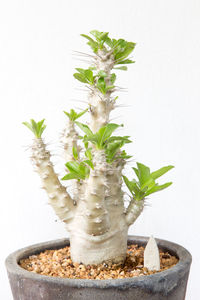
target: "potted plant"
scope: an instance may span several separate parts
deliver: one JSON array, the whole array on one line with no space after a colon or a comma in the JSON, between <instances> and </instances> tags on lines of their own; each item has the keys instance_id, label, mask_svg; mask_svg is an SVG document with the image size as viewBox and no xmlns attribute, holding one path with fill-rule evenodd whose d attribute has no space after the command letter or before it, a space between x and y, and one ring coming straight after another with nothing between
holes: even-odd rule
<instances>
[{"instance_id":1,"label":"potted plant","mask_svg":"<svg viewBox=\"0 0 200 300\"><path fill-rule=\"evenodd\" d=\"M68 124L63 134L62 140L66 161L66 174L61 180L55 172L50 153L45 146L42 134L46 126L43 120L37 122L33 120L24 123L34 134L31 158L35 169L40 176L44 188L48 195L50 203L59 219L63 221L70 235L70 253L72 262L86 266L105 264L105 266L112 265L123 265L127 254L127 244L135 243L141 246L146 244L148 238L140 237L128 237L128 230L142 212L145 204L146 197L170 186L172 182L159 185L156 180L174 167L169 165L152 172L145 164L137 163L133 169L134 177L128 179L124 174L124 168L127 161L131 156L127 154L123 148L127 143L131 143L130 137L115 135L115 131L124 125L110 122L110 112L115 108L118 97L113 95L119 88L115 85L116 75L112 69L127 70L128 65L135 63L129 57L135 47L135 43L128 42L123 39L111 39L106 32L101 32L93 30L90 36L82 34L93 51L92 55L88 54L94 63L86 69L77 68L74 77L88 88L88 107L79 113L72 110L65 112ZM48 249L59 249L69 244L69 240L65 239L32 246L18 251L8 257L6 263L14 299L156 299L184 299L191 258L190 254L181 246L162 240L158 240L158 245L163 251L167 251L178 258L179 262L172 268L152 275L137 277L105 280L58 278L42 275L24 270L18 264L21 259ZM73 187L73 197L62 183L65 180L71 180ZM127 207L124 203L123 181L129 192L129 203ZM90 114L89 124L82 123L78 120L85 112Z\"/></svg>"}]
</instances>

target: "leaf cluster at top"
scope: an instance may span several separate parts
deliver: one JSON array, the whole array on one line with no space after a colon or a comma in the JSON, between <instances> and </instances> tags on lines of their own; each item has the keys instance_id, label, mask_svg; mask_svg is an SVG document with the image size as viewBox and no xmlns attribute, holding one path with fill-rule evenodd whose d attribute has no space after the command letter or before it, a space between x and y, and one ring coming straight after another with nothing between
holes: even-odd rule
<instances>
[{"instance_id":1,"label":"leaf cluster at top","mask_svg":"<svg viewBox=\"0 0 200 300\"><path fill-rule=\"evenodd\" d=\"M79 113L75 112L74 109L71 109L70 112L68 112L64 111L64 112L72 122L73 122L79 118L83 115L88 111L88 109L84 110Z\"/></svg>"},{"instance_id":2,"label":"leaf cluster at top","mask_svg":"<svg viewBox=\"0 0 200 300\"><path fill-rule=\"evenodd\" d=\"M108 36L109 32L102 32L95 30L93 30L89 32L93 37L93 38L87 35L83 34L80 36L82 36L88 40L88 44L92 49L95 54L99 51L97 50L103 50L106 52L111 51L114 57L115 63L116 64L128 64L133 63L135 62L128 58L128 57L132 52L135 48L136 44L132 42L129 42L123 39L112 39ZM123 66L124 67L119 67L119 69L126 70L127 68Z\"/></svg>"},{"instance_id":3,"label":"leaf cluster at top","mask_svg":"<svg viewBox=\"0 0 200 300\"><path fill-rule=\"evenodd\" d=\"M67 174L61 179L64 180L70 180L74 179L78 180L82 180L87 179L90 173L90 167L93 168L93 165L91 161L89 160L85 160L81 162L75 161L70 161L65 164L68 170L68 174Z\"/></svg>"},{"instance_id":4,"label":"leaf cluster at top","mask_svg":"<svg viewBox=\"0 0 200 300\"><path fill-rule=\"evenodd\" d=\"M36 138L41 138L42 134L46 127L46 125L44 125L44 123L45 119L41 120L42 121L37 122L33 119L31 119L29 124L29 122L23 122L23 124L31 130L34 134Z\"/></svg>"},{"instance_id":5,"label":"leaf cluster at top","mask_svg":"<svg viewBox=\"0 0 200 300\"><path fill-rule=\"evenodd\" d=\"M110 85L107 85L105 80L107 76L107 74L103 71L99 71L96 75L90 68L88 69L76 68L77 72L73 74L74 77L81 82L84 83L95 86L102 94L106 94L109 90L111 90L115 87L114 85L116 78L116 74L111 74L109 79L110 83Z\"/></svg>"},{"instance_id":6,"label":"leaf cluster at top","mask_svg":"<svg viewBox=\"0 0 200 300\"><path fill-rule=\"evenodd\" d=\"M125 176L123 176L124 181L126 185L131 193L134 199L139 201L143 199L147 196L158 191L162 190L166 188L172 184L172 182L168 182L164 184L160 185L156 182L156 179L160 177L173 168L175 167L171 166L171 165L163 167L151 173L150 168L141 163L137 163L137 168L132 168L134 171L138 179L138 181L134 179L131 181Z\"/></svg>"},{"instance_id":7,"label":"leaf cluster at top","mask_svg":"<svg viewBox=\"0 0 200 300\"><path fill-rule=\"evenodd\" d=\"M127 143L131 143L130 139L129 141L129 136L111 136L114 131L118 128L124 125L120 125L113 123L109 123L106 125L100 128L98 132L94 133L91 130L87 125L79 122L75 122L79 127L85 134L84 138L83 136L83 141L87 150L88 146L88 142L90 142L95 145L96 149L98 150L102 150L104 149L105 151L107 162L111 163L114 160L118 158L125 159L132 157L127 155L125 151L123 151L119 153L119 150Z\"/></svg>"}]
</instances>

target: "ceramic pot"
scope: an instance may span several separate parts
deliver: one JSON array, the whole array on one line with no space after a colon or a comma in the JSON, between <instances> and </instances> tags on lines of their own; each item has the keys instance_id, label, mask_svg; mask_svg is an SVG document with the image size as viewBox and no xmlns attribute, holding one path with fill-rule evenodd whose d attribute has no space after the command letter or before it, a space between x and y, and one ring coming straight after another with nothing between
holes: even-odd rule
<instances>
[{"instance_id":1,"label":"ceramic pot","mask_svg":"<svg viewBox=\"0 0 200 300\"><path fill-rule=\"evenodd\" d=\"M61 239L30 246L17 251L9 255L6 261L6 266L14 300L87 300L138 300L181 300L185 299L186 288L191 262L191 255L186 249L179 245L168 241L157 239L159 248L177 257L179 261L175 266L165 271L151 275L145 276L121 279L101 280L72 279L53 277L36 274L25 270L18 265L19 260L27 257L31 255L37 254L47 249L58 249L70 244L68 239ZM140 246L145 246L149 238L137 236L128 236L128 244L137 244Z\"/></svg>"}]
</instances>

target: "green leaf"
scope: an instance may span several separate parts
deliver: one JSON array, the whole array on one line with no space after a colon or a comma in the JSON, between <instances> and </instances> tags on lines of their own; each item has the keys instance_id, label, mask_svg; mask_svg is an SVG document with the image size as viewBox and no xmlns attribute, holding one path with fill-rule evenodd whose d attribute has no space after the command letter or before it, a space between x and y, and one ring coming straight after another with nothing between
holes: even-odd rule
<instances>
[{"instance_id":1,"label":"green leaf","mask_svg":"<svg viewBox=\"0 0 200 300\"><path fill-rule=\"evenodd\" d=\"M79 73L85 76L85 69L79 68L75 68Z\"/></svg>"},{"instance_id":2,"label":"green leaf","mask_svg":"<svg viewBox=\"0 0 200 300\"><path fill-rule=\"evenodd\" d=\"M90 34L92 34L96 39L96 40L100 41L101 32L100 34L100 32L96 30L92 30L91 32L90 30Z\"/></svg>"},{"instance_id":3,"label":"green leaf","mask_svg":"<svg viewBox=\"0 0 200 300\"><path fill-rule=\"evenodd\" d=\"M161 168L156 171L152 172L151 175L153 179L156 179L163 175L167 172L173 168L175 167L171 165L167 166Z\"/></svg>"},{"instance_id":4,"label":"green leaf","mask_svg":"<svg viewBox=\"0 0 200 300\"><path fill-rule=\"evenodd\" d=\"M124 60L117 63L118 64L130 64L135 63L135 61L128 59L126 60Z\"/></svg>"},{"instance_id":5,"label":"green leaf","mask_svg":"<svg viewBox=\"0 0 200 300\"><path fill-rule=\"evenodd\" d=\"M80 178L80 176L75 173L71 172L73 173L69 173L65 175L62 179L63 180L70 180L75 179L79 180Z\"/></svg>"},{"instance_id":6,"label":"green leaf","mask_svg":"<svg viewBox=\"0 0 200 300\"><path fill-rule=\"evenodd\" d=\"M100 70L97 75L100 77L107 77L107 73L105 71L101 70Z\"/></svg>"},{"instance_id":7,"label":"green leaf","mask_svg":"<svg viewBox=\"0 0 200 300\"><path fill-rule=\"evenodd\" d=\"M74 159L77 160L78 158L78 154L77 147L75 147L73 146L72 150Z\"/></svg>"},{"instance_id":8,"label":"green leaf","mask_svg":"<svg viewBox=\"0 0 200 300\"><path fill-rule=\"evenodd\" d=\"M116 159L128 159L132 157L131 155L127 155L126 151L124 150L122 151L121 151L120 155L117 156Z\"/></svg>"},{"instance_id":9,"label":"green leaf","mask_svg":"<svg viewBox=\"0 0 200 300\"><path fill-rule=\"evenodd\" d=\"M115 158L116 153L117 153L124 144L123 142L114 142L112 143L111 143L107 146L106 151L106 157L108 161L108 162L112 162Z\"/></svg>"},{"instance_id":10,"label":"green leaf","mask_svg":"<svg viewBox=\"0 0 200 300\"><path fill-rule=\"evenodd\" d=\"M75 172L73 173L79 174L79 163L75 161L70 161L65 164L67 168L70 172Z\"/></svg>"},{"instance_id":11,"label":"green leaf","mask_svg":"<svg viewBox=\"0 0 200 300\"><path fill-rule=\"evenodd\" d=\"M83 34L80 35L82 36L88 40L88 43L87 44L91 47L95 54L97 52L99 47L98 48L98 43L92 39L92 38L87 35Z\"/></svg>"},{"instance_id":12,"label":"green leaf","mask_svg":"<svg viewBox=\"0 0 200 300\"><path fill-rule=\"evenodd\" d=\"M143 164L137 162L138 172L140 185L142 186L144 184L149 181L150 177L150 171L149 167L148 167Z\"/></svg>"},{"instance_id":13,"label":"green leaf","mask_svg":"<svg viewBox=\"0 0 200 300\"><path fill-rule=\"evenodd\" d=\"M114 73L112 73L110 79L111 84L113 85L115 83L116 79L116 74Z\"/></svg>"},{"instance_id":14,"label":"green leaf","mask_svg":"<svg viewBox=\"0 0 200 300\"><path fill-rule=\"evenodd\" d=\"M102 146L105 141L109 138L116 129L123 126L122 124L120 125L113 123L108 123L107 125L101 128L100 128L99 132L100 138L100 146Z\"/></svg>"},{"instance_id":15,"label":"green leaf","mask_svg":"<svg viewBox=\"0 0 200 300\"><path fill-rule=\"evenodd\" d=\"M105 42L110 48L114 48L112 47L114 46L112 40L107 36L106 40L105 38Z\"/></svg>"},{"instance_id":16,"label":"green leaf","mask_svg":"<svg viewBox=\"0 0 200 300\"><path fill-rule=\"evenodd\" d=\"M133 167L131 168L133 169L135 173L139 180L139 170L137 168Z\"/></svg>"},{"instance_id":17,"label":"green leaf","mask_svg":"<svg viewBox=\"0 0 200 300\"><path fill-rule=\"evenodd\" d=\"M91 148L88 148L85 152L85 156L90 160L92 160L92 157Z\"/></svg>"},{"instance_id":18,"label":"green leaf","mask_svg":"<svg viewBox=\"0 0 200 300\"><path fill-rule=\"evenodd\" d=\"M93 74L92 70L88 69L86 70L85 71L85 76L90 83L93 84L94 82Z\"/></svg>"},{"instance_id":19,"label":"green leaf","mask_svg":"<svg viewBox=\"0 0 200 300\"><path fill-rule=\"evenodd\" d=\"M78 80L81 82L86 83L88 83L88 81L83 74L79 73L74 73L73 76Z\"/></svg>"},{"instance_id":20,"label":"green leaf","mask_svg":"<svg viewBox=\"0 0 200 300\"><path fill-rule=\"evenodd\" d=\"M97 82L97 87L103 95L104 94L106 93L106 85L105 81L103 77L100 77Z\"/></svg>"},{"instance_id":21,"label":"green leaf","mask_svg":"<svg viewBox=\"0 0 200 300\"><path fill-rule=\"evenodd\" d=\"M158 191L162 190L166 188L172 184L172 182L167 182L169 183L166 183L162 185L156 185L150 189L145 193L145 196L147 196Z\"/></svg>"},{"instance_id":22,"label":"green leaf","mask_svg":"<svg viewBox=\"0 0 200 300\"><path fill-rule=\"evenodd\" d=\"M75 122L78 127L88 136L93 135L93 133L88 126L84 124L79 122Z\"/></svg>"},{"instance_id":23,"label":"green leaf","mask_svg":"<svg viewBox=\"0 0 200 300\"><path fill-rule=\"evenodd\" d=\"M76 119L78 119L79 118L87 112L88 112L88 109L86 109L77 114Z\"/></svg>"},{"instance_id":24,"label":"green leaf","mask_svg":"<svg viewBox=\"0 0 200 300\"><path fill-rule=\"evenodd\" d=\"M129 56L134 49L136 44L131 42L127 42L127 43L124 48L125 49L123 49L115 55L115 57L116 63L120 63L118 62L122 61Z\"/></svg>"},{"instance_id":25,"label":"green leaf","mask_svg":"<svg viewBox=\"0 0 200 300\"><path fill-rule=\"evenodd\" d=\"M115 67L114 69L118 70L122 70L127 71L128 67L127 69L127 66L122 66L120 67Z\"/></svg>"},{"instance_id":26,"label":"green leaf","mask_svg":"<svg viewBox=\"0 0 200 300\"><path fill-rule=\"evenodd\" d=\"M65 178L65 180L71 179L72 179L73 176L73 179L80 179L84 180L89 174L90 171L88 167L82 162L72 161L70 161L65 164L71 175L66 174L68 175L67 179L66 178L66 176L62 178Z\"/></svg>"},{"instance_id":27,"label":"green leaf","mask_svg":"<svg viewBox=\"0 0 200 300\"><path fill-rule=\"evenodd\" d=\"M140 200L144 198L144 194L137 185L137 182L135 180L129 181L127 177L125 176L123 176L124 181L129 190L133 196L134 196L135 200Z\"/></svg>"},{"instance_id":28,"label":"green leaf","mask_svg":"<svg viewBox=\"0 0 200 300\"><path fill-rule=\"evenodd\" d=\"M123 141L125 143L130 143L133 141L129 140L129 136L122 136L124 137L118 136L111 136L111 137L107 139L106 143L109 143L117 141Z\"/></svg>"},{"instance_id":29,"label":"green leaf","mask_svg":"<svg viewBox=\"0 0 200 300\"><path fill-rule=\"evenodd\" d=\"M84 160L83 162L90 166L93 170L94 168L94 166L91 160Z\"/></svg>"}]
</instances>

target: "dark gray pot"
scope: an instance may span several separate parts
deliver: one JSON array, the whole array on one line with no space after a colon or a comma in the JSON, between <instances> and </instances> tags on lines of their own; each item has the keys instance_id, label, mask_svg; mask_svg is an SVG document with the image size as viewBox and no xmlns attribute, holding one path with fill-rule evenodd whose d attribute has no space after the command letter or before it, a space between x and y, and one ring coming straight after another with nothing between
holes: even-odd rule
<instances>
[{"instance_id":1,"label":"dark gray pot","mask_svg":"<svg viewBox=\"0 0 200 300\"><path fill-rule=\"evenodd\" d=\"M92 280L74 279L58 278L41 275L36 274L25 270L18 265L19 260L48 249L56 249L64 247L69 244L69 239L61 239L31 246L17 251L8 256L6 260L6 266L10 282L14 300L78 300L82 299L87 300L136 300L181 300L185 299L186 288L191 262L191 256L189 252L179 245L163 240L157 240L159 248L172 254L177 256L179 260L178 264L170 269L153 275L122 279L100 280ZM129 236L128 243L135 243L139 245L146 245L147 239L146 237Z\"/></svg>"}]
</instances>

